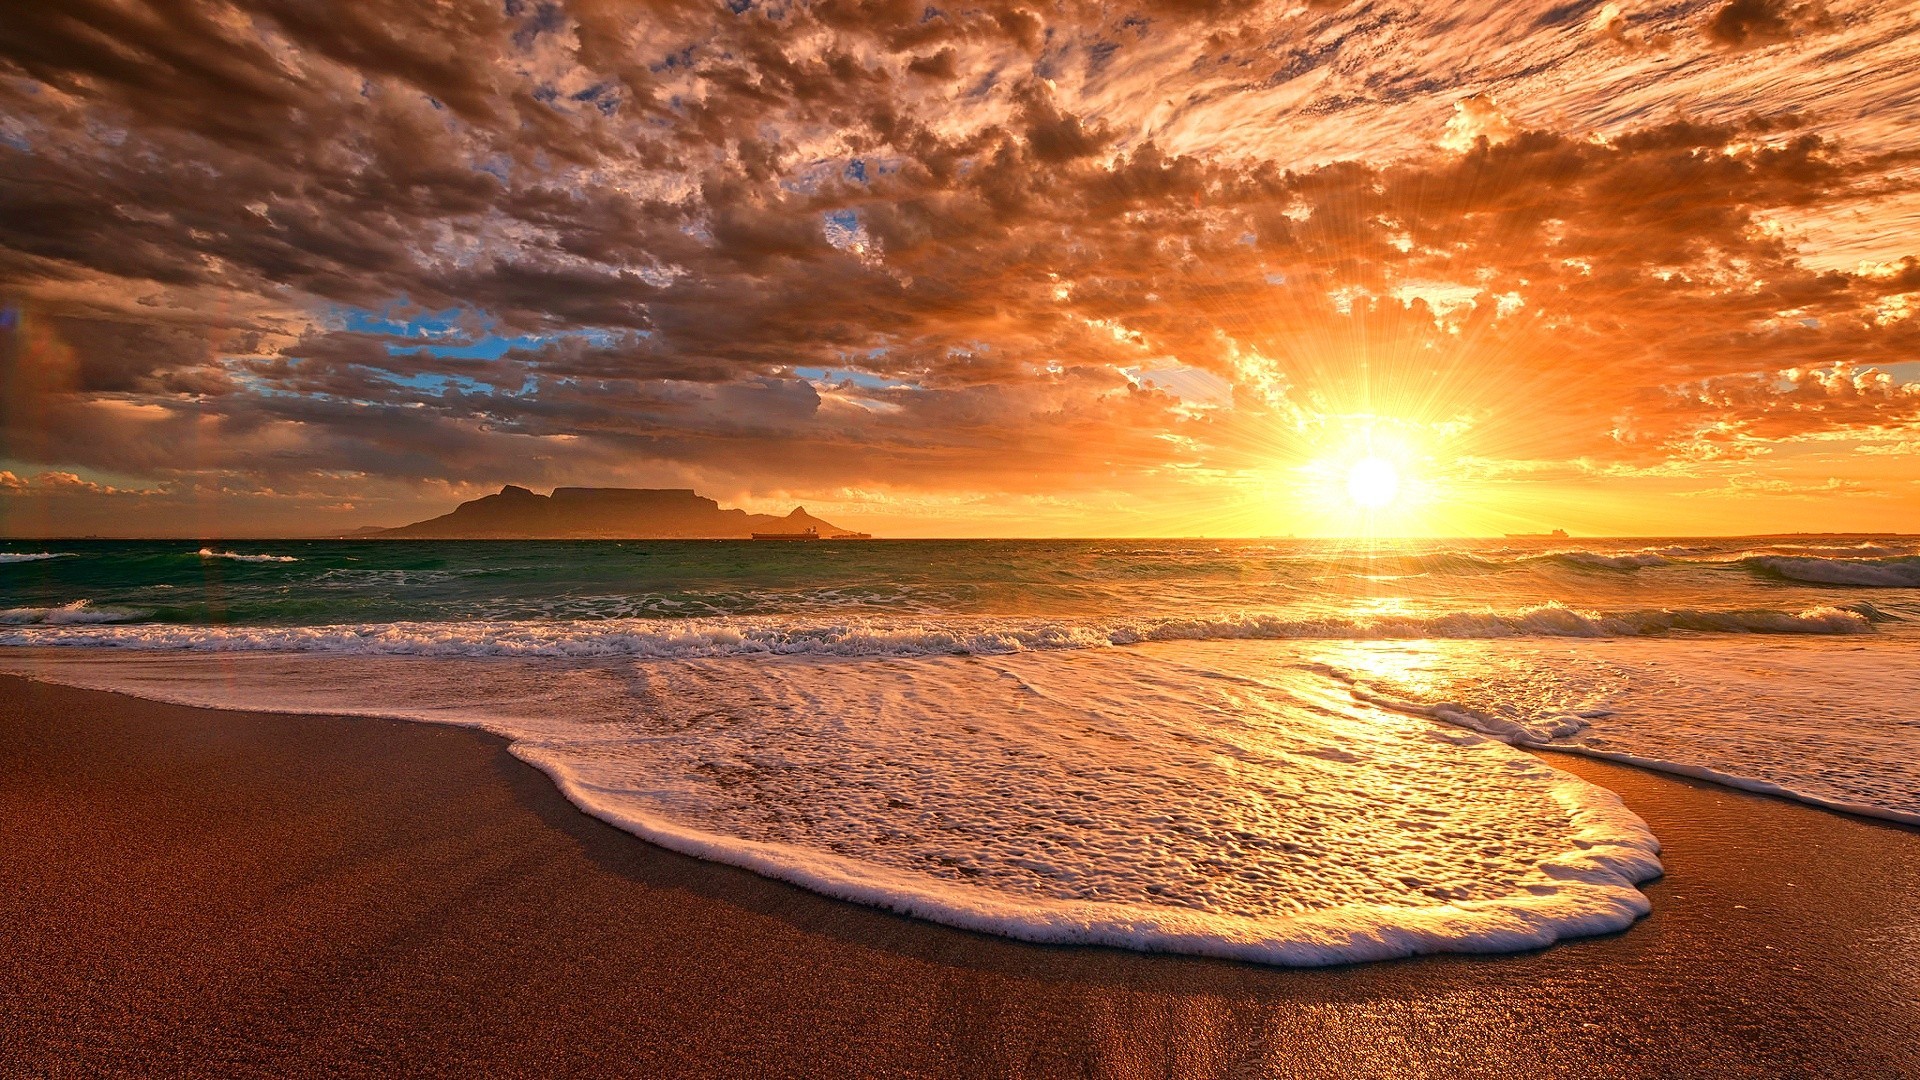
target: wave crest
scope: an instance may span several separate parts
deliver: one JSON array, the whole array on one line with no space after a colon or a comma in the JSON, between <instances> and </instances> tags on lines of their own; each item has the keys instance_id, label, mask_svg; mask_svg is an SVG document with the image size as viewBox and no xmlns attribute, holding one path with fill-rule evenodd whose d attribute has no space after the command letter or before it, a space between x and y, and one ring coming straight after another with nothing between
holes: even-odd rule
<instances>
[{"instance_id":1,"label":"wave crest","mask_svg":"<svg viewBox=\"0 0 1920 1080\"><path fill-rule=\"evenodd\" d=\"M1675 560L1665 554L1649 551L1622 553L1607 553L1579 550L1554 553L1538 557L1542 561L1570 564L1577 567L1617 570L1632 570L1650 567L1671 565Z\"/></svg>"},{"instance_id":2,"label":"wave crest","mask_svg":"<svg viewBox=\"0 0 1920 1080\"><path fill-rule=\"evenodd\" d=\"M1920 588L1920 555L1888 558L1834 558L1778 555L1751 557L1741 560L1741 565L1762 576L1814 584L1893 588Z\"/></svg>"},{"instance_id":3,"label":"wave crest","mask_svg":"<svg viewBox=\"0 0 1920 1080\"><path fill-rule=\"evenodd\" d=\"M1829 557L1869 558L1874 557L1908 556L1915 554L1911 547L1864 541L1854 545L1825 545L1811 544L1803 545L1781 544L1771 546L1768 550L1771 554Z\"/></svg>"},{"instance_id":4,"label":"wave crest","mask_svg":"<svg viewBox=\"0 0 1920 1080\"><path fill-rule=\"evenodd\" d=\"M1799 634L1872 634L1875 622L1892 618L1867 605L1819 607L1799 612L1656 610L1593 613L1552 605L1513 612L1480 611L1404 617L1299 619L1257 614L1148 620L1130 623L1075 623L981 619L937 623L907 620L808 622L749 619L409 622L298 627L149 625L54 629L65 624L124 622L138 614L77 604L58 609L20 609L0 615L0 621L31 624L0 635L0 645L59 645L207 651L283 651L436 656L675 659L751 655L890 656L997 654L1106 647L1156 641L1568 637L1580 638L1641 637L1673 632Z\"/></svg>"},{"instance_id":5,"label":"wave crest","mask_svg":"<svg viewBox=\"0 0 1920 1080\"><path fill-rule=\"evenodd\" d=\"M196 553L203 559L226 559L244 562L279 563L290 563L299 561L297 557L266 554L248 554L220 551L204 547Z\"/></svg>"},{"instance_id":6,"label":"wave crest","mask_svg":"<svg viewBox=\"0 0 1920 1080\"><path fill-rule=\"evenodd\" d=\"M69 626L132 622L146 617L146 612L108 607L94 608L89 601L81 600L54 607L23 607L0 610L0 625L22 626L35 624L47 626Z\"/></svg>"}]
</instances>

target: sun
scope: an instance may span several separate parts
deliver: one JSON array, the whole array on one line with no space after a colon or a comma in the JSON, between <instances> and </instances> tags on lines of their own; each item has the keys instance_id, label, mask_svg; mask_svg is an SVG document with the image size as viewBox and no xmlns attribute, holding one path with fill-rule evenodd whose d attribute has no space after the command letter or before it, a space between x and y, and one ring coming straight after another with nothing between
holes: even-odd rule
<instances>
[{"instance_id":1,"label":"sun","mask_svg":"<svg viewBox=\"0 0 1920 1080\"><path fill-rule=\"evenodd\" d=\"M1289 491L1282 491L1292 499L1288 524L1304 534L1372 538L1429 535L1437 525L1435 515L1448 511L1451 501L1445 494L1448 474L1441 460L1447 449L1433 425L1368 416L1343 418L1347 424L1327 423L1304 448Z\"/></svg>"},{"instance_id":2,"label":"sun","mask_svg":"<svg viewBox=\"0 0 1920 1080\"><path fill-rule=\"evenodd\" d=\"M1398 471L1392 462L1379 457L1366 456L1353 463L1347 471L1346 487L1349 498L1357 505L1368 510L1377 510L1387 506L1393 502L1400 488L1400 479Z\"/></svg>"}]
</instances>

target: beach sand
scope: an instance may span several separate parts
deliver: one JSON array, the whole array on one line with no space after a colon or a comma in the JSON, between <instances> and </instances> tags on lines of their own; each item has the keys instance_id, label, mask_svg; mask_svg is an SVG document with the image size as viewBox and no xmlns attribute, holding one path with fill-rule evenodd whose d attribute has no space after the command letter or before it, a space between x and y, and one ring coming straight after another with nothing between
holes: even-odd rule
<instances>
[{"instance_id":1,"label":"beach sand","mask_svg":"<svg viewBox=\"0 0 1920 1080\"><path fill-rule=\"evenodd\" d=\"M840 1076L1920 1076L1920 831L1584 759L1556 756L1550 762L1618 791L1665 842L1668 877L1647 887L1655 912L1628 932L1518 956L1444 957L1306 971L1089 948L1031 946L904 919L658 849L581 814L498 739L472 730L377 720L216 712L0 677L0 1075L265 1074Z\"/></svg>"}]
</instances>

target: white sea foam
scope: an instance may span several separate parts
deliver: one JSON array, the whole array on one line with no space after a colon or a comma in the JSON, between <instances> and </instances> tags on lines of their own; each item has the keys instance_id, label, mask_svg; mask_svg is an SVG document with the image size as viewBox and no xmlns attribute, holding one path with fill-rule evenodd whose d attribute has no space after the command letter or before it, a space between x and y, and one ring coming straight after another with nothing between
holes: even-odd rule
<instances>
[{"instance_id":1,"label":"white sea foam","mask_svg":"<svg viewBox=\"0 0 1920 1080\"><path fill-rule=\"evenodd\" d=\"M748 655L883 656L988 655L1095 648L1149 642L1227 640L1585 637L1638 637L1685 631L1708 633L1841 635L1873 633L1875 621L1888 617L1867 605L1812 608L1802 612L1659 610L1596 613L1549 605L1512 612L1472 611L1420 616L1289 618L1266 614L1080 622L955 617L939 621L904 618L822 621L791 617L401 622L319 626L217 626L162 624L78 627L24 626L0 634L0 645L105 647L233 652L282 651L453 657L650 658L706 658ZM19 623L125 622L127 613L91 619L16 618Z\"/></svg>"},{"instance_id":2,"label":"white sea foam","mask_svg":"<svg viewBox=\"0 0 1920 1080\"><path fill-rule=\"evenodd\" d=\"M1512 643L1495 652L1479 643L1346 644L1315 649L1315 664L1349 685L1356 697L1380 706L1442 721L1515 745L1587 754L1888 820L1920 825L1920 653L1911 634L1866 645L1805 641L1786 646L1733 639L1699 639L1679 650L1657 642L1616 642L1601 649L1577 644Z\"/></svg>"},{"instance_id":3,"label":"white sea foam","mask_svg":"<svg viewBox=\"0 0 1920 1080\"><path fill-rule=\"evenodd\" d=\"M266 554L248 554L220 551L204 547L196 553L203 559L225 559L244 562L279 563L290 563L299 561L297 557Z\"/></svg>"},{"instance_id":4,"label":"white sea foam","mask_svg":"<svg viewBox=\"0 0 1920 1080\"><path fill-rule=\"evenodd\" d=\"M1102 944L1300 966L1428 953L1511 951L1625 927L1649 908L1634 884L1658 874L1657 842L1615 796L1493 741L1463 746L1450 729L1355 702L1317 673L1273 662L1275 645L1221 653L1228 665L1214 665L1208 646L1180 644L1140 649L896 661L772 658L579 664L367 658L0 652L0 665L48 678L203 705L378 714L479 725L513 739L513 753L547 772L582 809L662 845L891 910L1028 941Z\"/></svg>"},{"instance_id":5,"label":"white sea foam","mask_svg":"<svg viewBox=\"0 0 1920 1080\"><path fill-rule=\"evenodd\" d=\"M0 610L0 625L14 626L79 627L128 622L144 618L148 613L136 610L106 607L93 607L89 601L81 600L53 607L23 607ZM32 631L22 629L19 633L31 635Z\"/></svg>"},{"instance_id":6,"label":"white sea foam","mask_svg":"<svg viewBox=\"0 0 1920 1080\"><path fill-rule=\"evenodd\" d=\"M20 553L6 552L0 552L0 564L21 563L47 560L61 558L74 557L76 553L64 552Z\"/></svg>"}]
</instances>

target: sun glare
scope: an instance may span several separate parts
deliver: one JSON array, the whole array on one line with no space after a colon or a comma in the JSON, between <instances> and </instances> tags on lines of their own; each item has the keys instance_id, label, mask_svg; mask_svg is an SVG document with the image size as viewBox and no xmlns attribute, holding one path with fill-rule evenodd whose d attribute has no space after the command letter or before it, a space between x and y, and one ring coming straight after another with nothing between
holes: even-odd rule
<instances>
[{"instance_id":1,"label":"sun glare","mask_svg":"<svg viewBox=\"0 0 1920 1080\"><path fill-rule=\"evenodd\" d=\"M1381 458L1368 456L1354 463L1348 471L1346 482L1347 492L1354 503L1369 510L1378 510L1392 503L1400 487L1398 471L1392 463Z\"/></svg>"},{"instance_id":2,"label":"sun glare","mask_svg":"<svg viewBox=\"0 0 1920 1080\"><path fill-rule=\"evenodd\" d=\"M1288 528L1301 534L1335 537L1405 537L1431 535L1440 528L1459 527L1451 516L1460 501L1447 495L1446 459L1451 449L1443 425L1365 414L1356 416L1332 416L1306 447L1292 483L1280 492L1291 503L1281 511Z\"/></svg>"}]
</instances>

